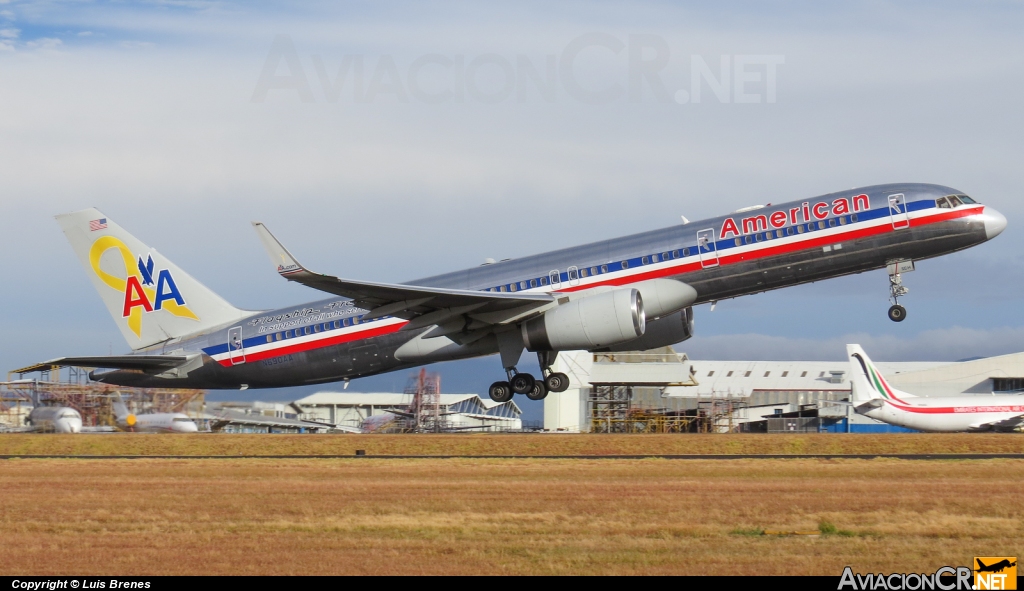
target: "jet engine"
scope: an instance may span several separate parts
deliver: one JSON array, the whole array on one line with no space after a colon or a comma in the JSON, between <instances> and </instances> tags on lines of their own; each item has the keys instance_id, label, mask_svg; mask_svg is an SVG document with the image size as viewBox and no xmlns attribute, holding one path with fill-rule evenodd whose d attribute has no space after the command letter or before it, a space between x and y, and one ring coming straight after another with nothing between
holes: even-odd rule
<instances>
[{"instance_id":1,"label":"jet engine","mask_svg":"<svg viewBox=\"0 0 1024 591\"><path fill-rule=\"evenodd\" d=\"M673 345L691 338L694 333L693 313L692 307L688 307L683 310L647 323L644 335L640 338L596 350L596 352L644 351Z\"/></svg>"},{"instance_id":2,"label":"jet engine","mask_svg":"<svg viewBox=\"0 0 1024 591\"><path fill-rule=\"evenodd\" d=\"M521 325L523 341L529 351L589 350L634 340L644 335L646 323L643 301L639 291L631 288L623 288L587 296L564 303Z\"/></svg>"}]
</instances>

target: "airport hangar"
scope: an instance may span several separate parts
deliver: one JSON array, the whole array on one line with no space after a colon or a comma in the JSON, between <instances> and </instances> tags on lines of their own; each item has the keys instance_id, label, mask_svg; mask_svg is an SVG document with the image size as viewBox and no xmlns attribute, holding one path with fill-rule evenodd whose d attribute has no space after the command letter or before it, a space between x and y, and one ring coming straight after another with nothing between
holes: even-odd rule
<instances>
[{"instance_id":1,"label":"airport hangar","mask_svg":"<svg viewBox=\"0 0 1024 591\"><path fill-rule=\"evenodd\" d=\"M675 432L679 431L816 432L905 432L910 431L856 414L848 404L836 404L850 399L849 361L696 361L667 347L656 351L621 353L568 352L560 354L553 369L570 376L570 388L562 393L549 393L544 402L544 430L564 432ZM960 362L874 362L892 386L920 396L986 395L1024 392L1024 352Z\"/></svg>"}]
</instances>

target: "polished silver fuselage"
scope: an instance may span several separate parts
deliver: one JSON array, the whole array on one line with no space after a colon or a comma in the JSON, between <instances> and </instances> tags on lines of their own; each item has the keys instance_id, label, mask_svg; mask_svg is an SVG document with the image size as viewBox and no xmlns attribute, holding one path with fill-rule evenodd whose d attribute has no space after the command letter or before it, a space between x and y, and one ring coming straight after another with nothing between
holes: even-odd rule
<instances>
[{"instance_id":1,"label":"polished silver fuselage","mask_svg":"<svg viewBox=\"0 0 1024 591\"><path fill-rule=\"evenodd\" d=\"M862 188L749 211L411 281L410 285L467 290L573 292L604 286L628 285L655 278L671 278L696 288L698 304L882 268L895 261L915 261L947 254L985 242L993 236L985 205L975 204L939 210L935 199L961 193L952 188L925 184L895 184ZM402 330L405 320L387 317L363 323L357 321L365 312L343 298L329 298L285 309L255 313L240 323L143 350L139 354L203 352L204 365L182 378L164 378L140 372L122 370L93 374L96 380L130 386L200 388L266 388L321 383L367 376L430 363L498 353L497 339L492 335L464 345L444 337L427 341L416 339L430 328ZM228 339L240 339L241 351L228 351ZM889 206L892 195L901 195L895 207Z\"/></svg>"}]
</instances>

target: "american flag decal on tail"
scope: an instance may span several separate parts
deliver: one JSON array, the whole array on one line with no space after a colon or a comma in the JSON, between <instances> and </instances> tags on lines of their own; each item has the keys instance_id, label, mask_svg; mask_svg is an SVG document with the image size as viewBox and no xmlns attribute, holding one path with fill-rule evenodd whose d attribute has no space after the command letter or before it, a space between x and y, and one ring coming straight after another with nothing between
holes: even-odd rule
<instances>
[{"instance_id":1,"label":"american flag decal on tail","mask_svg":"<svg viewBox=\"0 0 1024 591\"><path fill-rule=\"evenodd\" d=\"M95 231L107 228L107 218L101 218L99 219L90 221L89 224L90 231Z\"/></svg>"}]
</instances>

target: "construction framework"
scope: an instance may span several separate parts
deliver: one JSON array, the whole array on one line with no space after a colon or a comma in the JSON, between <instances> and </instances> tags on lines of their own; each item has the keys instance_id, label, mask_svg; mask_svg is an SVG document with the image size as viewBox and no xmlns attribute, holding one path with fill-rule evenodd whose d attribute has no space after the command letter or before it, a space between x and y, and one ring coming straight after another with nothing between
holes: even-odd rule
<instances>
[{"instance_id":1,"label":"construction framework","mask_svg":"<svg viewBox=\"0 0 1024 591\"><path fill-rule=\"evenodd\" d=\"M660 396L664 388L641 387L625 384L598 384L591 389L588 401L590 412L590 433L728 433L737 430L733 420L735 410L747 407L748 401L747 397L735 397L730 393L715 393L709 398L696 400L696 407L686 408L686 399Z\"/></svg>"},{"instance_id":2,"label":"construction framework","mask_svg":"<svg viewBox=\"0 0 1024 591\"><path fill-rule=\"evenodd\" d=\"M9 372L7 382L0 382L0 423L10 427L23 427L29 409L39 406L68 406L81 413L83 426L115 426L112 406L114 396L119 393L129 409L136 414L147 412L181 412L198 419L205 410L205 390L165 389L158 388L144 389L118 387L88 381L88 369L69 367L64 371L58 365L45 368L32 367ZM28 380L24 376L38 372L38 377Z\"/></svg>"}]
</instances>

